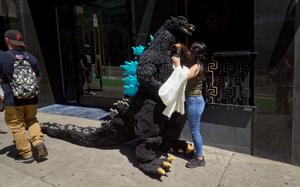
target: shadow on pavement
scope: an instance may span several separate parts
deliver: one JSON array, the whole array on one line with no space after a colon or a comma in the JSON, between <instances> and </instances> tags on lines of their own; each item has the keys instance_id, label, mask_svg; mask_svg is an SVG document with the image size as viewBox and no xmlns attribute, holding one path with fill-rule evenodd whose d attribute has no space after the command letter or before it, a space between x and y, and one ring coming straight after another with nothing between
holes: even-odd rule
<instances>
[{"instance_id":1,"label":"shadow on pavement","mask_svg":"<svg viewBox=\"0 0 300 187\"><path fill-rule=\"evenodd\" d=\"M7 134L8 132L0 130L0 134Z\"/></svg>"},{"instance_id":2,"label":"shadow on pavement","mask_svg":"<svg viewBox=\"0 0 300 187\"><path fill-rule=\"evenodd\" d=\"M8 157L15 158L16 154L17 154L17 150L16 149L15 144L11 144L13 145L10 145L1 149L0 151L0 155L2 155L6 154Z\"/></svg>"},{"instance_id":3,"label":"shadow on pavement","mask_svg":"<svg viewBox=\"0 0 300 187\"><path fill-rule=\"evenodd\" d=\"M156 175L152 175L148 173L143 172L143 171L138 168L138 163L135 157L136 140L131 140L133 141L127 142L127 143L120 146L119 149L120 153L127 157L128 161L135 167L139 169L139 171L144 173L147 176L153 179L155 179L161 182L162 182L161 177L162 176ZM164 177L168 177L168 175L167 175Z\"/></svg>"}]
</instances>

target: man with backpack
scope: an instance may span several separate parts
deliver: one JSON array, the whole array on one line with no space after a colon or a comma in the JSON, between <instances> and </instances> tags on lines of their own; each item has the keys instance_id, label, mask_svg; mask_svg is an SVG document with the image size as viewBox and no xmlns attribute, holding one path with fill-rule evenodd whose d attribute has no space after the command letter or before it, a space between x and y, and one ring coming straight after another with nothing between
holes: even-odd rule
<instances>
[{"instance_id":1,"label":"man with backpack","mask_svg":"<svg viewBox=\"0 0 300 187\"><path fill-rule=\"evenodd\" d=\"M12 132L18 153L15 160L19 163L30 163L34 161L34 159L39 162L45 160L48 154L44 142L44 140L39 123L36 117L37 112L38 94L39 90L38 83L39 72L37 59L32 54L25 51L25 45L21 33L16 30L9 30L5 32L4 37L5 43L9 50L6 52L0 52L0 74L3 79L4 100L5 110L5 122ZM26 132L28 129L28 135Z\"/></svg>"}]
</instances>

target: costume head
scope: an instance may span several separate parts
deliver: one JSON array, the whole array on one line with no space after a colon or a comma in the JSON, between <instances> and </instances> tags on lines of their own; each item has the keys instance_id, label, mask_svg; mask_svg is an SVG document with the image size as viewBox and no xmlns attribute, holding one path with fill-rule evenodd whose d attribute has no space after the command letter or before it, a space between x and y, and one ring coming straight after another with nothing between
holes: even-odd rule
<instances>
[{"instance_id":1,"label":"costume head","mask_svg":"<svg viewBox=\"0 0 300 187\"><path fill-rule=\"evenodd\" d=\"M183 36L190 35L195 31L195 27L194 25L189 23L187 18L180 16L176 17L171 17L167 20L165 22L162 26L157 32L154 36L154 40L151 43L149 48L152 49L156 48L155 49L159 51L164 51L168 50L171 46L177 42L179 38Z\"/></svg>"}]
</instances>

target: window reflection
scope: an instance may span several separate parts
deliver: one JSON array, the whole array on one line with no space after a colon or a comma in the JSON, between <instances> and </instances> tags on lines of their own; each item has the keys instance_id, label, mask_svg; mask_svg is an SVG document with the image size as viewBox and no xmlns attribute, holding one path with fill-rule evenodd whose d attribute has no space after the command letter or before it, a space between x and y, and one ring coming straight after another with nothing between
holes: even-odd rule
<instances>
[{"instance_id":1,"label":"window reflection","mask_svg":"<svg viewBox=\"0 0 300 187\"><path fill-rule=\"evenodd\" d=\"M266 2L257 2L256 6L261 8L264 11L256 12L255 17L256 23L255 28L255 49L258 53L255 63L255 104L257 107L255 118L255 154L261 156L277 160L291 162L292 144L293 90L294 55L294 43L293 39L295 35L295 24L294 20L295 12L295 5L293 1L288 1L282 2L276 7L263 6ZM268 12L271 17L267 17L263 12Z\"/></svg>"}]
</instances>

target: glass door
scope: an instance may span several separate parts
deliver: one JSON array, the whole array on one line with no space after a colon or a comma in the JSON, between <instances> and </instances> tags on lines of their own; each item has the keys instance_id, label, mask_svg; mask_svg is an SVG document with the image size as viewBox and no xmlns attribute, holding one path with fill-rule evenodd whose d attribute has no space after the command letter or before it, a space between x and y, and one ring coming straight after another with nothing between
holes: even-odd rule
<instances>
[{"instance_id":1,"label":"glass door","mask_svg":"<svg viewBox=\"0 0 300 187\"><path fill-rule=\"evenodd\" d=\"M63 100L67 103L77 103L77 96L78 92L76 83L79 82L78 77L75 72L78 71L78 66L76 62L76 58L74 54L77 49L74 40L74 35L73 33L74 29L73 10L72 6L68 5L60 5L55 7L55 13L56 17L58 41L59 53L59 58L60 70L56 73L60 73L62 78L62 89L61 91L63 96Z\"/></svg>"},{"instance_id":2,"label":"glass door","mask_svg":"<svg viewBox=\"0 0 300 187\"><path fill-rule=\"evenodd\" d=\"M122 72L119 66L124 63L130 53L128 8L127 0L96 0L88 3L68 4L60 5L56 6L57 31L59 36L59 44L61 72L63 79L63 90L64 98L67 103L74 103L81 104L87 100L91 100L95 97L122 97Z\"/></svg>"}]
</instances>

